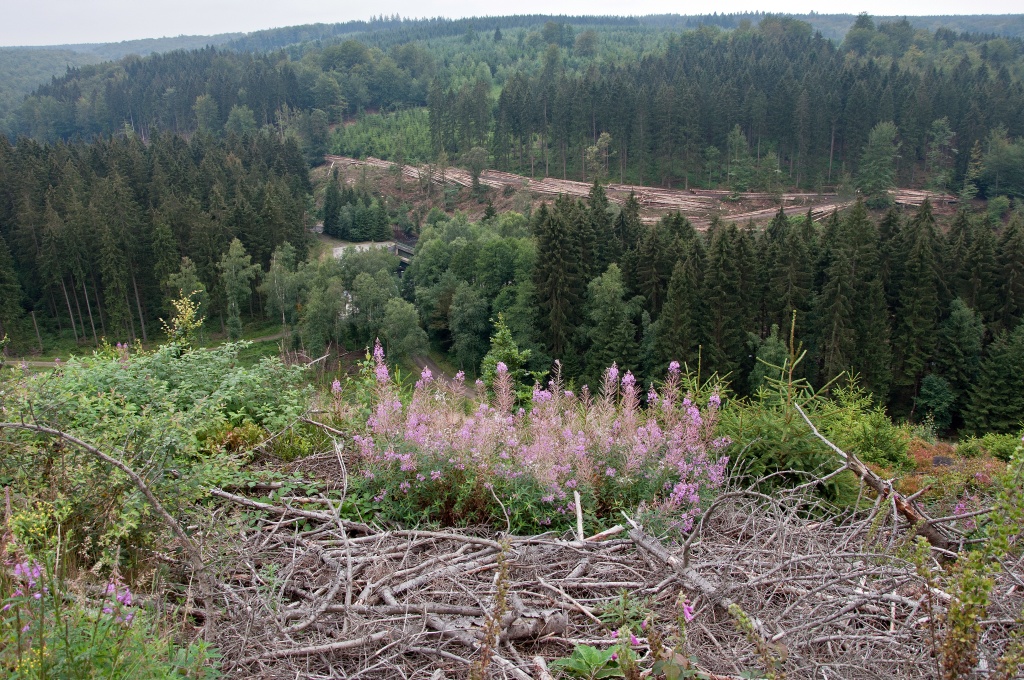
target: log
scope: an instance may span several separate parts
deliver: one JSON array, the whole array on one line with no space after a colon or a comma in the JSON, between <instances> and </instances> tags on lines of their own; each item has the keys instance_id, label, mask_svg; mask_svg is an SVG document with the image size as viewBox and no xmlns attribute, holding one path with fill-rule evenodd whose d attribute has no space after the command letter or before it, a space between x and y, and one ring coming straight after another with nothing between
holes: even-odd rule
<instances>
[{"instance_id":1,"label":"log","mask_svg":"<svg viewBox=\"0 0 1024 680\"><path fill-rule=\"evenodd\" d=\"M931 519L921 512L901 494L892 487L891 483L884 481L853 454L845 452L821 434L814 425L800 406L794 402L795 406L816 437L822 441L845 461L847 467L857 475L860 480L875 491L883 498L891 497L897 510L912 526L917 534L922 536L934 547L945 553L951 552L951 542L935 525Z\"/></svg>"}]
</instances>

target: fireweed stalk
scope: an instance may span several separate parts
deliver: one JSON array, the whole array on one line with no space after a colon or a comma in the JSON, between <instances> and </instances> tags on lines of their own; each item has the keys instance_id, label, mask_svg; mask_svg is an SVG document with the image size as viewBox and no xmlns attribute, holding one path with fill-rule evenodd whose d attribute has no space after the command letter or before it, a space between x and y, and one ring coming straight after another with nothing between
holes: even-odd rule
<instances>
[{"instance_id":1,"label":"fireweed stalk","mask_svg":"<svg viewBox=\"0 0 1024 680\"><path fill-rule=\"evenodd\" d=\"M574 514L573 490L600 508L621 507L621 498L643 503L670 518L678 531L689 531L700 508L700 491L721 487L728 458L721 454L730 441L713 436L721 402L716 392L701 406L682 390L679 363L671 362L664 385L647 393L648 408L641 408L640 388L631 372L621 373L615 364L606 371L599 395L592 395L585 386L578 395L565 389L557 377L544 386L535 386L529 408L515 408L515 386L504 363L497 364L492 394L467 414L461 372L453 383L437 379L425 368L406 403L402 403L378 342L374 349L372 365L374 391L372 409L363 433L355 437L362 464L362 474L380 503L387 498L400 500L421 493L424 498L438 498L449 473L478 481L489 492L485 497L503 489L534 489L538 497L530 506L535 523L542 526Z\"/></svg>"}]
</instances>

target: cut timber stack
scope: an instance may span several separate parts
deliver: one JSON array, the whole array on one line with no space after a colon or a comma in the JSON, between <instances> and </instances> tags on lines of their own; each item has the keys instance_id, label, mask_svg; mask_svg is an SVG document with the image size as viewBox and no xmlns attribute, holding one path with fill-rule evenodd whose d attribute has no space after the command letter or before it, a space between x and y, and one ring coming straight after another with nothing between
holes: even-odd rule
<instances>
[{"instance_id":1,"label":"cut timber stack","mask_svg":"<svg viewBox=\"0 0 1024 680\"><path fill-rule=\"evenodd\" d=\"M957 197L949 194L935 192L922 190L902 189L897 189L893 194L893 198L896 203L901 205L916 206L920 206L926 198L934 205L944 205L953 204L958 201Z\"/></svg>"}]
</instances>

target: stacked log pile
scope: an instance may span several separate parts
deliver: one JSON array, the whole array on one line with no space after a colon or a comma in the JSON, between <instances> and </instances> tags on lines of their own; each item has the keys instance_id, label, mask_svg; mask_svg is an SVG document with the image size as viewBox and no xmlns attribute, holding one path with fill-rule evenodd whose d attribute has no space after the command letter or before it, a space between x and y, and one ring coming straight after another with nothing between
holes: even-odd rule
<instances>
[{"instance_id":1,"label":"stacked log pile","mask_svg":"<svg viewBox=\"0 0 1024 680\"><path fill-rule=\"evenodd\" d=\"M610 183L606 188L608 198L612 203L624 204L632 192L643 209L658 212L678 211L688 216L697 228L706 228L714 213L721 213L722 219L739 223L769 219L777 212L776 206L737 214L728 214L722 210L725 199L776 203L781 200L788 215L804 213L811 206L813 219L819 220L837 209L841 210L851 205L853 201L837 201L835 193L820 194L799 192L778 194L759 192L747 192L737 193L725 190L691 189L665 189L624 184ZM537 180L501 171L485 170L478 179L483 186L500 190L508 186L544 196L564 195L584 199L589 195L592 185L585 182L552 178ZM893 192L893 199L898 205L919 206L926 197L935 205L950 205L958 200L952 195L922 190L900 189ZM327 155L324 159L334 167L350 168L363 166L387 170L394 169L395 163L371 157L361 160L341 156ZM431 181L438 183L450 183L465 187L472 187L472 175L461 168L448 167L443 173L436 169L432 170ZM419 181L428 168L406 165L402 167L402 175L408 179ZM643 218L646 223L657 222L658 217L648 215ZM817 204L823 199L833 199L824 204Z\"/></svg>"}]
</instances>

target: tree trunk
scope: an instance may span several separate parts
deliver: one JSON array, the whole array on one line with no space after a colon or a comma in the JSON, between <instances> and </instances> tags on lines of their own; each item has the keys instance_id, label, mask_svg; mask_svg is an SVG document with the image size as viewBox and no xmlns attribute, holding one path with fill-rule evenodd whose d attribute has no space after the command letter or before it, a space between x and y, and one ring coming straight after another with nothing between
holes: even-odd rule
<instances>
[{"instance_id":1,"label":"tree trunk","mask_svg":"<svg viewBox=\"0 0 1024 680\"><path fill-rule=\"evenodd\" d=\"M79 336L77 331L77 327L74 315L72 309L64 280L62 277L61 282L62 291L64 295L71 322L72 328L76 343L76 346L79 342Z\"/></svg>"},{"instance_id":2,"label":"tree trunk","mask_svg":"<svg viewBox=\"0 0 1024 680\"><path fill-rule=\"evenodd\" d=\"M141 301L135 275L133 271L132 276L132 280L139 317L143 340L144 342L148 340L145 324L143 311L141 305Z\"/></svg>"},{"instance_id":3,"label":"tree trunk","mask_svg":"<svg viewBox=\"0 0 1024 680\"><path fill-rule=\"evenodd\" d=\"M82 327L82 332L81 334L83 339L87 337L84 315L83 315L79 298L77 297L77 293L75 293L75 304L79 320ZM71 291L75 292L74 283L74 275L71 276Z\"/></svg>"},{"instance_id":4,"label":"tree trunk","mask_svg":"<svg viewBox=\"0 0 1024 680\"><path fill-rule=\"evenodd\" d=\"M835 145L835 124L833 123L831 130L830 154L829 158L828 181L831 182L831 178L833 162L834 151Z\"/></svg>"},{"instance_id":5,"label":"tree trunk","mask_svg":"<svg viewBox=\"0 0 1024 680\"><path fill-rule=\"evenodd\" d=\"M98 345L98 340L94 320L92 313L91 306L84 278L82 282L83 293L85 297L86 304L94 341L94 345Z\"/></svg>"}]
</instances>

